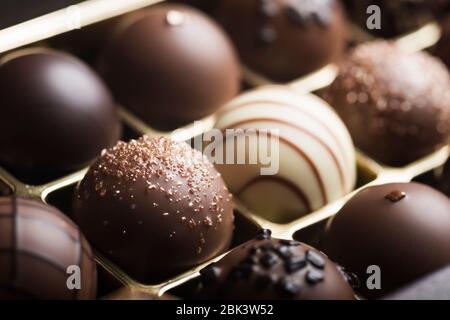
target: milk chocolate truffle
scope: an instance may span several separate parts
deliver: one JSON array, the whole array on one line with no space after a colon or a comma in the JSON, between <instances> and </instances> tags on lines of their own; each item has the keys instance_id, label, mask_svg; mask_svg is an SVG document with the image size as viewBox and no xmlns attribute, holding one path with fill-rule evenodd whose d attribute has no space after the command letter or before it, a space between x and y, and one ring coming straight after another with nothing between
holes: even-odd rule
<instances>
[{"instance_id":1,"label":"milk chocolate truffle","mask_svg":"<svg viewBox=\"0 0 450 320\"><path fill-rule=\"evenodd\" d=\"M397 183L371 187L365 189L352 198L333 219L328 227L323 240L323 250L334 260L359 276L363 285L360 289L362 294L368 298L376 298L391 292L412 281L446 265L450 264L450 200L443 194L425 185L414 183ZM381 289L368 289L366 282L371 273L367 273L367 268L373 265L380 267Z\"/></svg>"},{"instance_id":2,"label":"milk chocolate truffle","mask_svg":"<svg viewBox=\"0 0 450 320\"><path fill-rule=\"evenodd\" d=\"M175 142L167 138L149 138L145 136L137 140L133 140L129 143L119 142L115 147L103 152L101 157L95 162L77 188L74 206L75 219L93 246L135 279L143 282L156 281L187 269L205 261L221 253L228 248L232 237L234 216L231 197L222 179L211 163L199 152L192 149L184 142Z\"/></svg>"},{"instance_id":3,"label":"milk chocolate truffle","mask_svg":"<svg viewBox=\"0 0 450 320\"><path fill-rule=\"evenodd\" d=\"M90 247L75 224L55 208L48 206L36 201L15 197L0 197L0 299L94 299L96 295L96 267ZM79 284L75 278L71 281L70 276L81 276Z\"/></svg>"},{"instance_id":4,"label":"milk chocolate truffle","mask_svg":"<svg viewBox=\"0 0 450 320\"><path fill-rule=\"evenodd\" d=\"M210 299L263 300L285 299L294 300L354 300L354 294L344 275L339 268L322 253L307 245L293 240L270 239L270 230L261 230L256 238L236 248L219 261L208 266L200 271L202 287L201 296Z\"/></svg>"},{"instance_id":5,"label":"milk chocolate truffle","mask_svg":"<svg viewBox=\"0 0 450 320\"><path fill-rule=\"evenodd\" d=\"M324 91L323 96L336 110L347 126L357 147L370 156L384 164L396 166L403 165L427 155L448 142L450 133L450 77L444 65L424 52L408 53L393 43L380 41L361 45L352 50L340 67L339 74L331 86Z\"/></svg>"},{"instance_id":6,"label":"milk chocolate truffle","mask_svg":"<svg viewBox=\"0 0 450 320\"><path fill-rule=\"evenodd\" d=\"M406 33L411 32L423 26L427 23L432 21L434 17L434 13L438 13L446 4L447 0L344 0L343 2L351 19L355 23L365 31L369 32L377 36L388 38L399 36ZM368 19L375 13L371 11L368 14L367 9L373 5L378 6L380 10L379 18L381 23L380 28L369 29L367 26Z\"/></svg>"},{"instance_id":7,"label":"milk chocolate truffle","mask_svg":"<svg viewBox=\"0 0 450 320\"><path fill-rule=\"evenodd\" d=\"M339 59L345 47L346 33L344 14L338 0L326 0L322 1L312 0L249 0L245 1L221 0L218 5L217 12L218 19L225 27L236 44L241 57L245 64L275 81L288 81L316 70Z\"/></svg>"},{"instance_id":8,"label":"milk chocolate truffle","mask_svg":"<svg viewBox=\"0 0 450 320\"><path fill-rule=\"evenodd\" d=\"M113 100L107 88L99 77L86 65L75 58L60 52L38 48L22 50L12 53L0 61L0 126L2 130L0 137L0 162L19 170L56 172L77 169L91 161L103 148L113 145L120 136L120 124Z\"/></svg>"},{"instance_id":9,"label":"milk chocolate truffle","mask_svg":"<svg viewBox=\"0 0 450 320\"><path fill-rule=\"evenodd\" d=\"M302 95L285 86L267 86L239 96L220 110L215 127L225 133L230 129L234 133L214 141L210 146L225 156L232 145L245 147L235 151L239 155L246 155L247 161L228 163L222 159L215 161L217 170L221 173L230 190L251 211L273 222L285 223L318 209L352 191L356 180L356 164L354 147L348 131L343 123L330 106L321 99L313 95Z\"/></svg>"},{"instance_id":10,"label":"milk chocolate truffle","mask_svg":"<svg viewBox=\"0 0 450 320\"><path fill-rule=\"evenodd\" d=\"M204 14L195 9L181 5L168 4L157 6L125 16L111 34L111 38L100 59L99 70L109 85L118 101L125 107L155 128L162 130L172 129L209 115L238 93L240 82L238 61L231 43L219 26Z\"/></svg>"}]
</instances>

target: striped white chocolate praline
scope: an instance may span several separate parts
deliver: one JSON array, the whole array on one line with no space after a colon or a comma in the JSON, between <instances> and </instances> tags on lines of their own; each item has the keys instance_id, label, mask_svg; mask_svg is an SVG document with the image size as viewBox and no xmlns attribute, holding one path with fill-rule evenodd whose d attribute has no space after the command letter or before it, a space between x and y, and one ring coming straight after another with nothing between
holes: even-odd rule
<instances>
[{"instance_id":1,"label":"striped white chocolate praline","mask_svg":"<svg viewBox=\"0 0 450 320\"><path fill-rule=\"evenodd\" d=\"M261 162L255 165L247 164L215 164L231 191L235 194L248 209L273 222L287 222L318 209L350 192L354 187L356 179L356 163L354 146L348 131L338 116L326 102L311 94L300 94L285 86L267 86L238 97L220 110L215 128L225 131L229 129L253 129L257 132L273 132L271 139L279 139L279 151L271 155L271 160L279 163L278 172L274 175L261 175ZM270 148L270 144L259 144L258 148ZM235 140L246 139L245 134L240 134ZM270 156L270 150L257 150L265 152ZM212 142L218 145L224 142ZM248 143L245 152L249 152Z\"/></svg>"}]
</instances>

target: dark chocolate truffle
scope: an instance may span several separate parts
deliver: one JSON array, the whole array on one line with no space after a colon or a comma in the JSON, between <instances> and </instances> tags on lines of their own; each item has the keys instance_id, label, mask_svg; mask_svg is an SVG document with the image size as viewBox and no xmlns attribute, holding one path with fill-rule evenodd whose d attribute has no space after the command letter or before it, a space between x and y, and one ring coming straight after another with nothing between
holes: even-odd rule
<instances>
[{"instance_id":1,"label":"dark chocolate truffle","mask_svg":"<svg viewBox=\"0 0 450 320\"><path fill-rule=\"evenodd\" d=\"M14 197L1 197L0 202L0 299L94 299L96 295L96 267L90 247L75 224L55 208L48 206L36 201ZM76 279L68 279L71 275L75 276L77 266L80 277L80 289L76 289ZM68 284L75 285L75 289L69 289Z\"/></svg>"},{"instance_id":2,"label":"dark chocolate truffle","mask_svg":"<svg viewBox=\"0 0 450 320\"><path fill-rule=\"evenodd\" d=\"M220 22L225 26L238 48L241 57L246 65L276 81L288 81L311 72L339 59L344 50L346 37L345 19L339 2L335 0L326 0L322 1L312 0L248 0L244 1L226 0L221 0L217 9L217 15Z\"/></svg>"},{"instance_id":3,"label":"dark chocolate truffle","mask_svg":"<svg viewBox=\"0 0 450 320\"><path fill-rule=\"evenodd\" d=\"M340 269L322 253L307 245L293 240L270 239L270 230L261 230L256 239L250 241L236 248L219 261L208 266L200 271L201 281L200 295L204 298L213 299L265 300L280 299L307 300L354 300L354 294Z\"/></svg>"},{"instance_id":4,"label":"dark chocolate truffle","mask_svg":"<svg viewBox=\"0 0 450 320\"><path fill-rule=\"evenodd\" d=\"M450 134L450 77L444 65L424 52L408 53L394 43L380 41L361 45L352 50L340 67L339 75L331 85L321 94L336 110L347 126L357 147L370 156L384 164L396 166L403 165L427 155L442 146L448 143Z\"/></svg>"},{"instance_id":5,"label":"dark chocolate truffle","mask_svg":"<svg viewBox=\"0 0 450 320\"><path fill-rule=\"evenodd\" d=\"M75 219L94 247L114 262L131 276L140 281L155 281L182 271L205 261L221 253L229 247L233 231L233 206L231 197L221 177L206 157L183 142L175 142L167 138L149 138L145 136L127 143L119 142L114 148L103 152L101 157L94 163L77 189L74 207Z\"/></svg>"},{"instance_id":6,"label":"dark chocolate truffle","mask_svg":"<svg viewBox=\"0 0 450 320\"><path fill-rule=\"evenodd\" d=\"M238 61L230 40L214 21L196 9L181 5L160 5L125 16L118 24L100 59L99 70L111 88L118 101L125 107L155 128L162 130L172 129L212 114L220 107L238 93L240 82Z\"/></svg>"},{"instance_id":7,"label":"dark chocolate truffle","mask_svg":"<svg viewBox=\"0 0 450 320\"><path fill-rule=\"evenodd\" d=\"M79 168L93 159L103 148L113 145L120 136L120 122L110 93L99 77L84 64L71 56L59 52L36 48L14 52L0 61L0 126L2 130L0 137L0 162L19 170L65 171Z\"/></svg>"},{"instance_id":8,"label":"dark chocolate truffle","mask_svg":"<svg viewBox=\"0 0 450 320\"><path fill-rule=\"evenodd\" d=\"M362 294L369 298L375 298L386 294L430 272L450 264L450 200L443 194L425 185L414 183L396 183L370 187L365 189L352 198L333 219L328 227L323 240L323 249L331 258L359 276L362 282L360 289ZM381 273L381 289L369 289L366 283L371 273L367 273L367 268L372 265L379 266Z\"/></svg>"},{"instance_id":9,"label":"dark chocolate truffle","mask_svg":"<svg viewBox=\"0 0 450 320\"><path fill-rule=\"evenodd\" d=\"M347 10L351 20L364 30L378 36L388 38L399 36L419 28L432 21L435 13L439 12L446 4L447 0L343 0L344 5ZM379 29L368 30L367 26L367 21L374 12L367 13L367 8L372 5L377 5L380 9L380 21L381 25Z\"/></svg>"}]
</instances>

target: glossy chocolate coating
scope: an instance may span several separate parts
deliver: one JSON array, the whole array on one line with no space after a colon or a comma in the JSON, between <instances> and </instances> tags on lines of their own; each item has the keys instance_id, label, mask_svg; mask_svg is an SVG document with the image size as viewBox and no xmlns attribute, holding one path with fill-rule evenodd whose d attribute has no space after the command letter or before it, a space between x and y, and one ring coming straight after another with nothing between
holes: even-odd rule
<instances>
[{"instance_id":1,"label":"glossy chocolate coating","mask_svg":"<svg viewBox=\"0 0 450 320\"><path fill-rule=\"evenodd\" d=\"M315 0L248 0L244 1L226 0L221 0L218 5L217 12L218 19L225 27L236 44L242 59L246 65L276 81L288 81L314 71L340 58L345 46L346 32L344 15L338 1L332 0L319 1Z\"/></svg>"},{"instance_id":2,"label":"glossy chocolate coating","mask_svg":"<svg viewBox=\"0 0 450 320\"><path fill-rule=\"evenodd\" d=\"M354 293L340 269L322 253L305 244L295 241L271 239L269 230L261 230L256 238L236 248L219 261L201 270L201 297L209 299L240 299L263 300L283 299L304 300L354 300Z\"/></svg>"},{"instance_id":3,"label":"glossy chocolate coating","mask_svg":"<svg viewBox=\"0 0 450 320\"><path fill-rule=\"evenodd\" d=\"M75 219L94 247L114 262L132 277L140 281L153 282L185 270L219 254L229 247L233 230L233 207L230 195L221 177L206 158L183 142L175 142L166 138L151 139L146 136L128 143L120 142L113 148L106 152L93 164L85 177L77 188L74 206Z\"/></svg>"},{"instance_id":4,"label":"glossy chocolate coating","mask_svg":"<svg viewBox=\"0 0 450 320\"><path fill-rule=\"evenodd\" d=\"M347 126L357 147L373 158L385 164L396 166L404 165L429 154L449 142L450 130L450 77L444 65L425 52L407 53L392 42L380 41L361 45L350 52L340 67L339 75L331 85L321 94L336 110Z\"/></svg>"},{"instance_id":5,"label":"glossy chocolate coating","mask_svg":"<svg viewBox=\"0 0 450 320\"><path fill-rule=\"evenodd\" d=\"M361 293L368 298L376 298L387 294L410 282L450 263L450 200L443 194L425 185L414 183L397 183L371 187L360 192L349 201L334 218L328 227L324 238L322 248L331 258L359 276L362 282ZM378 265L381 271L381 290L369 290L365 284L368 277L366 270L370 265Z\"/></svg>"},{"instance_id":6,"label":"glossy chocolate coating","mask_svg":"<svg viewBox=\"0 0 450 320\"><path fill-rule=\"evenodd\" d=\"M14 197L0 197L0 299L94 299L96 295L97 282L96 267L90 247L75 224L55 208L48 206L36 201ZM81 289L69 290L67 284L68 278L73 272L67 273L68 267L74 265L80 267L81 283Z\"/></svg>"},{"instance_id":7,"label":"glossy chocolate coating","mask_svg":"<svg viewBox=\"0 0 450 320\"><path fill-rule=\"evenodd\" d=\"M216 23L200 11L186 6L170 4L157 6L125 16L118 24L100 59L99 70L109 85L118 101L125 107L155 128L162 130L173 129L211 114L238 93L240 82L239 70L237 58L231 43L225 34Z\"/></svg>"},{"instance_id":8,"label":"glossy chocolate coating","mask_svg":"<svg viewBox=\"0 0 450 320\"><path fill-rule=\"evenodd\" d=\"M91 161L103 148L113 145L120 136L120 122L111 95L99 77L84 64L71 56L59 52L36 48L15 52L0 61L0 126L2 130L0 137L0 162L19 170L49 171L54 172L77 169Z\"/></svg>"},{"instance_id":9,"label":"glossy chocolate coating","mask_svg":"<svg viewBox=\"0 0 450 320\"><path fill-rule=\"evenodd\" d=\"M343 0L344 5L351 19L355 23L365 31L380 37L389 38L402 35L406 33L411 32L421 27L427 23L433 20L434 14L438 14L447 4L449 0ZM370 15L367 12L368 6L375 5L379 7L381 12L380 18L381 20L381 28L370 30L367 27L367 21Z\"/></svg>"}]
</instances>

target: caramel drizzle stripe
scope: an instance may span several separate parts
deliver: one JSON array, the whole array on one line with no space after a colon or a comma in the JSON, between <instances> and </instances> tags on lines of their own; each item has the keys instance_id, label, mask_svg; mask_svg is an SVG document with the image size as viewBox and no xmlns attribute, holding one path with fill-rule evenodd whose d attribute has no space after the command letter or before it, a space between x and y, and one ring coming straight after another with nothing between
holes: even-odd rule
<instances>
[{"instance_id":1,"label":"caramel drizzle stripe","mask_svg":"<svg viewBox=\"0 0 450 320\"><path fill-rule=\"evenodd\" d=\"M244 125L260 122L269 122L282 124L304 133L310 137L324 147L324 149L328 152L332 159L338 171L340 179L340 185L342 194L346 193L345 192L345 179L342 167L339 161L333 151L322 139L306 129L286 121L277 119L265 118L255 118L241 121L233 124L230 128L234 129Z\"/></svg>"},{"instance_id":2,"label":"caramel drizzle stripe","mask_svg":"<svg viewBox=\"0 0 450 320\"><path fill-rule=\"evenodd\" d=\"M293 192L301 201L304 205L308 213L312 211L311 205L308 199L302 189L295 184L288 180L282 177L278 176L259 176L254 178L249 181L239 189L236 193L239 197L245 190L254 185L261 182L267 181L271 181L279 184L284 186Z\"/></svg>"},{"instance_id":3,"label":"caramel drizzle stripe","mask_svg":"<svg viewBox=\"0 0 450 320\"><path fill-rule=\"evenodd\" d=\"M327 125L314 115L304 110L303 108L301 109L292 104L273 100L266 99L268 100L257 100L251 101L229 106L221 110L218 114L218 118L219 118L232 112L242 108L259 104L272 104L278 107L289 109L300 113L306 116L312 120L325 129L325 130L331 137L337 145L340 152L343 157L346 166L349 173L351 170L348 164L350 163L349 159L345 150L343 146L337 137ZM292 94L291 91L287 93Z\"/></svg>"}]
</instances>

